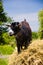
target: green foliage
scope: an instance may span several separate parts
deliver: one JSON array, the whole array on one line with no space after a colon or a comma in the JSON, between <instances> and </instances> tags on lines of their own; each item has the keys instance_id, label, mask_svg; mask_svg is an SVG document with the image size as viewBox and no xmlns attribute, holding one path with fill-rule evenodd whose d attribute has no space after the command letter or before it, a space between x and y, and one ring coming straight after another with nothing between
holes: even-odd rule
<instances>
[{"instance_id":1,"label":"green foliage","mask_svg":"<svg viewBox=\"0 0 43 65\"><path fill-rule=\"evenodd\" d=\"M39 11L38 16L40 28L39 26L39 38L42 39L43 39L43 10Z\"/></svg>"},{"instance_id":2,"label":"green foliage","mask_svg":"<svg viewBox=\"0 0 43 65\"><path fill-rule=\"evenodd\" d=\"M0 44L4 43L3 44L5 43L4 39L2 35L2 32L0 32Z\"/></svg>"},{"instance_id":3,"label":"green foliage","mask_svg":"<svg viewBox=\"0 0 43 65\"><path fill-rule=\"evenodd\" d=\"M11 22L15 20L12 20L12 18L11 17L6 16L6 13L4 12L4 8L3 8L3 1L2 0L0 0L0 26L3 22ZM10 37L8 36L7 37L5 36L5 37L3 37L3 35L6 30L6 28L5 29L0 28L1 31L0 32L2 33L0 33L0 44L5 44L5 43L9 43L9 40L8 39L10 39ZM4 38L6 37L7 39ZM2 29L2 30L1 29ZM8 37L8 38L7 37Z\"/></svg>"},{"instance_id":4,"label":"green foliage","mask_svg":"<svg viewBox=\"0 0 43 65\"><path fill-rule=\"evenodd\" d=\"M5 15L7 14L3 13L0 13L0 21L5 22L7 21L7 17Z\"/></svg>"},{"instance_id":5,"label":"green foliage","mask_svg":"<svg viewBox=\"0 0 43 65\"><path fill-rule=\"evenodd\" d=\"M43 39L43 31L40 30L38 33L39 38L42 39Z\"/></svg>"},{"instance_id":6,"label":"green foliage","mask_svg":"<svg viewBox=\"0 0 43 65\"><path fill-rule=\"evenodd\" d=\"M8 65L8 63L6 59L0 59L0 65Z\"/></svg>"},{"instance_id":7,"label":"green foliage","mask_svg":"<svg viewBox=\"0 0 43 65\"><path fill-rule=\"evenodd\" d=\"M13 18L12 18L8 16L7 17L7 21L10 22L14 22Z\"/></svg>"},{"instance_id":8,"label":"green foliage","mask_svg":"<svg viewBox=\"0 0 43 65\"><path fill-rule=\"evenodd\" d=\"M4 12L3 11L3 8L2 1L0 1L0 13Z\"/></svg>"},{"instance_id":9,"label":"green foliage","mask_svg":"<svg viewBox=\"0 0 43 65\"><path fill-rule=\"evenodd\" d=\"M3 44L1 43L5 44L4 38L3 37L3 33L6 32L6 28L4 28L0 27L0 44Z\"/></svg>"},{"instance_id":10,"label":"green foliage","mask_svg":"<svg viewBox=\"0 0 43 65\"><path fill-rule=\"evenodd\" d=\"M7 20L6 13L4 11L3 4L2 0L0 0L0 24L1 26L2 22L6 22ZM0 38L0 45L3 41L5 44L5 42L2 35L3 34L1 28L0 29L0 33L1 31Z\"/></svg>"},{"instance_id":11,"label":"green foliage","mask_svg":"<svg viewBox=\"0 0 43 65\"><path fill-rule=\"evenodd\" d=\"M6 22L7 20L6 14L5 14L2 1L0 1L0 22Z\"/></svg>"},{"instance_id":12,"label":"green foliage","mask_svg":"<svg viewBox=\"0 0 43 65\"><path fill-rule=\"evenodd\" d=\"M7 33L3 33L3 37L5 41L5 44L16 45L16 38L15 40L14 36L9 36L9 34Z\"/></svg>"},{"instance_id":13,"label":"green foliage","mask_svg":"<svg viewBox=\"0 0 43 65\"><path fill-rule=\"evenodd\" d=\"M7 18L5 13L4 12L3 6L1 0L0 3L0 21L5 22L7 21Z\"/></svg>"},{"instance_id":14,"label":"green foliage","mask_svg":"<svg viewBox=\"0 0 43 65\"><path fill-rule=\"evenodd\" d=\"M0 45L0 54L9 55L7 54L12 54L12 53L14 50L14 48L9 45Z\"/></svg>"},{"instance_id":15,"label":"green foliage","mask_svg":"<svg viewBox=\"0 0 43 65\"><path fill-rule=\"evenodd\" d=\"M32 39L38 39L38 33L36 32L32 32Z\"/></svg>"},{"instance_id":16,"label":"green foliage","mask_svg":"<svg viewBox=\"0 0 43 65\"><path fill-rule=\"evenodd\" d=\"M39 17L43 17L43 8L40 12L39 10L39 15L38 13Z\"/></svg>"}]
</instances>

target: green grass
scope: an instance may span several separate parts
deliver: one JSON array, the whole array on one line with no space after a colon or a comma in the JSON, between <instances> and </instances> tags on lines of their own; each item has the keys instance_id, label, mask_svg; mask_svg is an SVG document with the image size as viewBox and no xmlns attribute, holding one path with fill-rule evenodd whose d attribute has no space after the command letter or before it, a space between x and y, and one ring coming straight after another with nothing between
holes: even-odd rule
<instances>
[{"instance_id":1,"label":"green grass","mask_svg":"<svg viewBox=\"0 0 43 65\"><path fill-rule=\"evenodd\" d=\"M12 53L14 50L14 48L9 45L5 45L1 46L0 44L0 54L6 55L11 54L12 54Z\"/></svg>"},{"instance_id":2,"label":"green grass","mask_svg":"<svg viewBox=\"0 0 43 65\"><path fill-rule=\"evenodd\" d=\"M0 65L8 65L8 61L5 59L0 59Z\"/></svg>"}]
</instances>

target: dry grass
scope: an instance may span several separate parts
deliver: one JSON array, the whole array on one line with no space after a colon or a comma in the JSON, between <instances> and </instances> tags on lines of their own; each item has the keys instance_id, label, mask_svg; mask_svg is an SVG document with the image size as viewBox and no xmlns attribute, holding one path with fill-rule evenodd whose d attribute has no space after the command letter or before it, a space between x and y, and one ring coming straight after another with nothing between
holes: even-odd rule
<instances>
[{"instance_id":1,"label":"dry grass","mask_svg":"<svg viewBox=\"0 0 43 65\"><path fill-rule=\"evenodd\" d=\"M36 40L34 41L29 45L28 49L23 51L19 54L16 53L18 52L14 52L9 58L9 64L7 65L43 65L43 40Z\"/></svg>"}]
</instances>

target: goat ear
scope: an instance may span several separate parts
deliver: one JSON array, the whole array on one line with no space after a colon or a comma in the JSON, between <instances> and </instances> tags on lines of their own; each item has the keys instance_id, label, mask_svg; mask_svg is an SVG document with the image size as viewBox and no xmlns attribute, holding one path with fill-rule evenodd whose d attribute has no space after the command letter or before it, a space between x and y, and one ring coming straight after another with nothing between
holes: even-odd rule
<instances>
[{"instance_id":1,"label":"goat ear","mask_svg":"<svg viewBox=\"0 0 43 65\"><path fill-rule=\"evenodd\" d=\"M8 24L6 26L10 27L12 26Z\"/></svg>"},{"instance_id":2,"label":"goat ear","mask_svg":"<svg viewBox=\"0 0 43 65\"><path fill-rule=\"evenodd\" d=\"M22 24L20 23L19 22L18 27L21 28Z\"/></svg>"}]
</instances>

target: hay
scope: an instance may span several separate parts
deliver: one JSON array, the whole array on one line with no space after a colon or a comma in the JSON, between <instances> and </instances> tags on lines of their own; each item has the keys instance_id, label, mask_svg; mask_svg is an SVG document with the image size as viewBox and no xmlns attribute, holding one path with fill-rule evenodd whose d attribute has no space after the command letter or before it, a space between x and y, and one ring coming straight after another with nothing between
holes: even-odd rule
<instances>
[{"instance_id":1,"label":"hay","mask_svg":"<svg viewBox=\"0 0 43 65\"><path fill-rule=\"evenodd\" d=\"M24 50L19 54L16 53L18 52L13 52L13 53L9 58L9 64L7 65L43 65L43 40L35 40L37 41L33 41L29 46L28 49Z\"/></svg>"}]
</instances>

